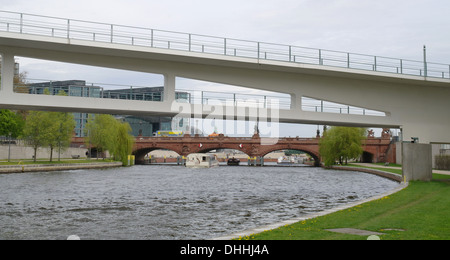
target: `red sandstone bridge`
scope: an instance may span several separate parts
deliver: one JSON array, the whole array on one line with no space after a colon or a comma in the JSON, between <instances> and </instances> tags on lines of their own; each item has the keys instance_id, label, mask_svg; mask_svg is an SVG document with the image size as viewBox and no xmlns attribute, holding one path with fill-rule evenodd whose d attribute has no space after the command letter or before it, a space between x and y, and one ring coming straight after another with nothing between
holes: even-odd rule
<instances>
[{"instance_id":1,"label":"red sandstone bridge","mask_svg":"<svg viewBox=\"0 0 450 260\"><path fill-rule=\"evenodd\" d=\"M246 154L250 157L263 157L271 152L283 150L296 150L304 152L310 155L318 165L320 161L319 146L320 137L314 138L279 138L275 144L265 145L261 143L261 139L258 135L248 138L232 137L228 137L221 135L217 137L203 137L187 135L183 137L137 137L133 153L136 157L136 163L140 164L144 163L144 157L150 152L156 150L170 150L175 152L182 156L186 156L192 153L204 153L220 149L231 149L240 151ZM362 158L364 162L395 162L396 151L395 150L395 145L391 145L391 137L388 131L383 131L382 138L376 138L371 135L363 142L364 153ZM75 138L73 143L84 144L83 138Z\"/></svg>"}]
</instances>

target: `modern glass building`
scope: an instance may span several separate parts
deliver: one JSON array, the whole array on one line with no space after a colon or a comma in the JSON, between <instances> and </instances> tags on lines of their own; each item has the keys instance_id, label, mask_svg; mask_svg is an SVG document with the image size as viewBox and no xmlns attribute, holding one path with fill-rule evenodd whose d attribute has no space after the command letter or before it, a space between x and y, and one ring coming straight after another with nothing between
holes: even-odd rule
<instances>
[{"instance_id":1,"label":"modern glass building","mask_svg":"<svg viewBox=\"0 0 450 260\"><path fill-rule=\"evenodd\" d=\"M101 96L102 88L97 86L87 86L85 81L81 80L70 80L66 81L54 81L37 83L29 84L28 86L29 90L29 94L44 94L47 89L51 95L58 95L60 91L64 91L66 95L70 96L85 97L89 97L100 98ZM89 114L85 113L73 113L76 122L75 135L77 137L84 137L84 127L86 126Z\"/></svg>"},{"instance_id":2,"label":"modern glass building","mask_svg":"<svg viewBox=\"0 0 450 260\"><path fill-rule=\"evenodd\" d=\"M91 97L98 98L102 97L102 88L100 87L91 85L91 86L86 85L86 82L81 80L70 80L66 81L55 81L36 83L29 84L29 94L44 94L45 89L49 89L50 95L57 95L61 90L65 92L68 96L87 97Z\"/></svg>"},{"instance_id":3,"label":"modern glass building","mask_svg":"<svg viewBox=\"0 0 450 260\"><path fill-rule=\"evenodd\" d=\"M182 127L173 126L173 118L169 117L144 117L126 116L121 118L125 121L129 123L132 129L132 136L142 136L147 137L152 136L158 131L181 131ZM182 120L184 119L179 119Z\"/></svg>"}]
</instances>

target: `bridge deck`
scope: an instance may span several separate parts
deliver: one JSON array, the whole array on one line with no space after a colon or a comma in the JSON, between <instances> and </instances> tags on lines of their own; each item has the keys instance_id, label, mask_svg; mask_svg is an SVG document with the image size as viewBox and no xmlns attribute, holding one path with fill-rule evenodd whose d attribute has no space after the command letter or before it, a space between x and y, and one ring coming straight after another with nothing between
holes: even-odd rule
<instances>
[{"instance_id":1,"label":"bridge deck","mask_svg":"<svg viewBox=\"0 0 450 260\"><path fill-rule=\"evenodd\" d=\"M58 39L77 40L125 45L148 48L217 55L228 57L251 59L261 62L262 60L284 62L298 64L306 64L340 68L408 75L450 79L450 65L444 64L378 56L295 46L235 39L186 33L159 30L148 28L103 23L45 16L31 14L0 11L0 31L31 35L52 37Z\"/></svg>"}]
</instances>

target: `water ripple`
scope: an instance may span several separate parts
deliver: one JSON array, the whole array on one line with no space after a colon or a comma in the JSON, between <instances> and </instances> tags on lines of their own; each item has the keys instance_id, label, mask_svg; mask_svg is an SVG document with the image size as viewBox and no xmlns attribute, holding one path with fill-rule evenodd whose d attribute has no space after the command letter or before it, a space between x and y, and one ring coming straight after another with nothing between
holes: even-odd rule
<instances>
[{"instance_id":1,"label":"water ripple","mask_svg":"<svg viewBox=\"0 0 450 260\"><path fill-rule=\"evenodd\" d=\"M130 168L99 170L85 170L45 173L0 175L0 196L3 201L0 205L0 239L64 239L73 233L84 239L203 239L215 237L324 210L346 203L367 198L395 188L399 184L370 174L352 172L330 171L318 168L300 167L266 167L262 168L246 167L222 167L204 170L188 169L181 167L147 166L137 166Z\"/></svg>"}]
</instances>

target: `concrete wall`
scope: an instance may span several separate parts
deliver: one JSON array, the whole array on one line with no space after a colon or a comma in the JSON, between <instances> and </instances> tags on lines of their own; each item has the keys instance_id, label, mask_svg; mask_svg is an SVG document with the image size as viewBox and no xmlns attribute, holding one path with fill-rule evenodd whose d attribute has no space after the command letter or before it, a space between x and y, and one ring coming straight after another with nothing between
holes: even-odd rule
<instances>
[{"instance_id":1,"label":"concrete wall","mask_svg":"<svg viewBox=\"0 0 450 260\"><path fill-rule=\"evenodd\" d=\"M402 143L403 155L402 163L403 167L403 175L406 181L431 181L432 177L432 146L428 144L406 143Z\"/></svg>"},{"instance_id":2,"label":"concrete wall","mask_svg":"<svg viewBox=\"0 0 450 260\"><path fill-rule=\"evenodd\" d=\"M432 144L432 165L433 169L436 168L435 157L441 154L441 144ZM396 144L395 142L396 150L396 163L398 164L402 164L402 144L401 142L397 142ZM450 150L449 152L448 150L444 152L444 155L450 155Z\"/></svg>"},{"instance_id":3,"label":"concrete wall","mask_svg":"<svg viewBox=\"0 0 450 260\"><path fill-rule=\"evenodd\" d=\"M11 160L17 160L26 159L31 160L34 154L34 148L22 145L11 145ZM61 158L72 158L72 155L79 155L81 158L86 157L86 153L87 149L81 148L68 148L67 150L61 153ZM45 148L40 148L37 152L37 159L50 159L50 153L49 149ZM9 145L0 145L0 160L8 160ZM58 152L56 148L53 152L53 159L56 160L58 159Z\"/></svg>"}]
</instances>

